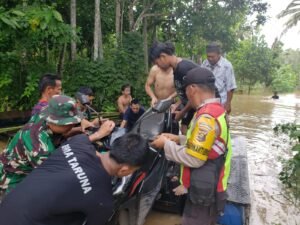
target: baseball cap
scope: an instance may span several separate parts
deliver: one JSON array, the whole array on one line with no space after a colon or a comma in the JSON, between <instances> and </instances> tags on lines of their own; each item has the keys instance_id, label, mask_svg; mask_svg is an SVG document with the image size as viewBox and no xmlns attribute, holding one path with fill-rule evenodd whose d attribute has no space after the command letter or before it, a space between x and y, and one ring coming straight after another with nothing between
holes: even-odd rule
<instances>
[{"instance_id":1,"label":"baseball cap","mask_svg":"<svg viewBox=\"0 0 300 225\"><path fill-rule=\"evenodd\" d=\"M47 106L41 113L46 119L47 122L58 125L65 125L76 124L80 123L82 118L83 118L83 114L77 109L76 103L74 99L70 97L63 95L55 95L49 100L48 104L48 108Z\"/></svg>"},{"instance_id":2,"label":"baseball cap","mask_svg":"<svg viewBox=\"0 0 300 225\"><path fill-rule=\"evenodd\" d=\"M79 92L86 95L90 96L94 96L94 92L93 91L90 87L83 86L79 88L78 91Z\"/></svg>"},{"instance_id":3,"label":"baseball cap","mask_svg":"<svg viewBox=\"0 0 300 225\"><path fill-rule=\"evenodd\" d=\"M215 82L215 78L213 74L210 70L201 67L197 67L187 72L187 74L183 79L183 86L185 89L188 85L193 84L204 84L202 85L209 84L214 84Z\"/></svg>"}]
</instances>

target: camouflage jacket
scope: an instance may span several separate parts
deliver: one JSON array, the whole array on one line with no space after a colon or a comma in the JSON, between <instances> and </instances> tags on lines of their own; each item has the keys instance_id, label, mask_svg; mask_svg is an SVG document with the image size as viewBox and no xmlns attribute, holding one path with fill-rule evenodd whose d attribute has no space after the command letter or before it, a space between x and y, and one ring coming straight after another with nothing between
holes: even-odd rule
<instances>
[{"instance_id":1,"label":"camouflage jacket","mask_svg":"<svg viewBox=\"0 0 300 225\"><path fill-rule=\"evenodd\" d=\"M29 173L36 167L42 163L55 149L52 138L53 138L51 132L47 128L45 119L40 117L39 115L34 115L30 120L13 138L10 142L7 147L0 156L0 190L8 191L12 188L18 183Z\"/></svg>"}]
</instances>

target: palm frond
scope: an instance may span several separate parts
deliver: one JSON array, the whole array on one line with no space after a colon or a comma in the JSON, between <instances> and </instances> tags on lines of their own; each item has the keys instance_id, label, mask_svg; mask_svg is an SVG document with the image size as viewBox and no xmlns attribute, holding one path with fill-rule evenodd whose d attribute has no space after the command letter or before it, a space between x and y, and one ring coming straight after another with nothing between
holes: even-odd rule
<instances>
[{"instance_id":1,"label":"palm frond","mask_svg":"<svg viewBox=\"0 0 300 225\"><path fill-rule=\"evenodd\" d=\"M289 19L284 25L285 25L285 27L282 33L283 34L284 34L291 28L297 25L300 20L300 11L297 13L296 13L290 18Z\"/></svg>"},{"instance_id":2,"label":"palm frond","mask_svg":"<svg viewBox=\"0 0 300 225\"><path fill-rule=\"evenodd\" d=\"M281 18L288 15L293 14L295 12L299 11L300 9L300 0L293 0L286 8L286 9L281 12L277 17L277 18Z\"/></svg>"},{"instance_id":3,"label":"palm frond","mask_svg":"<svg viewBox=\"0 0 300 225\"><path fill-rule=\"evenodd\" d=\"M290 17L286 23L284 24L285 26L283 31L281 34L281 36L286 33L289 29L297 25L298 21L300 21L300 0L293 0L286 8L286 9L282 11L278 16L277 14L277 18L282 18L287 16L291 16Z\"/></svg>"}]
</instances>

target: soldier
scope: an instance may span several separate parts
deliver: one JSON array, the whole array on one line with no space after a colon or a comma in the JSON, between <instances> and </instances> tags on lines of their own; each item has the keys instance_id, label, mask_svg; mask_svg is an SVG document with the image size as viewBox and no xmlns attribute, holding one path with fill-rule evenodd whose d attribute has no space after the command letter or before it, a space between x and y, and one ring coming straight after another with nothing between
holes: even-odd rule
<instances>
[{"instance_id":1,"label":"soldier","mask_svg":"<svg viewBox=\"0 0 300 225\"><path fill-rule=\"evenodd\" d=\"M81 116L77 110L75 101L69 97L61 95L55 95L49 101L49 105L41 111L41 113L33 116L30 120L14 137L0 156L0 191L4 192L8 192L13 188L29 173L36 167L42 163L54 150L58 146L57 140L61 139L62 135L68 132L72 127L81 122Z\"/></svg>"}]
</instances>

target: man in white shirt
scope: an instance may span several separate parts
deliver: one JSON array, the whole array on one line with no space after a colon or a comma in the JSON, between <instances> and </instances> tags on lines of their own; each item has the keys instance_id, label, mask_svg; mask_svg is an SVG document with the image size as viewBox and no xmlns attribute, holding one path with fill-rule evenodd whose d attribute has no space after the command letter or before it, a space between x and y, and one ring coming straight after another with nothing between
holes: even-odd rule
<instances>
[{"instance_id":1,"label":"man in white shirt","mask_svg":"<svg viewBox=\"0 0 300 225\"><path fill-rule=\"evenodd\" d=\"M203 62L202 67L203 67L212 71L216 79L215 84L218 89L220 96L221 102L225 108L228 114L231 112L231 102L233 95L234 90L237 88L236 83L235 77L232 65L230 62L221 55L221 49L219 44L213 42L206 46L207 59Z\"/></svg>"}]
</instances>

